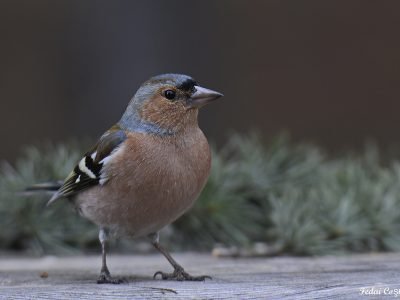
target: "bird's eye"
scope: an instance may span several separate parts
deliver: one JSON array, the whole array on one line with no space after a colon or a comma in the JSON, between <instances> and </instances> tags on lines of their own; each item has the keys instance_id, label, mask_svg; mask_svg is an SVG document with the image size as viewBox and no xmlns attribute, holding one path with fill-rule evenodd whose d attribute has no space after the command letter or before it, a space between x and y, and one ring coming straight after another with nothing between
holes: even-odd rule
<instances>
[{"instance_id":1,"label":"bird's eye","mask_svg":"<svg viewBox=\"0 0 400 300\"><path fill-rule=\"evenodd\" d=\"M168 99L171 100L175 98L176 94L175 91L171 90L167 90L164 92L164 96Z\"/></svg>"}]
</instances>

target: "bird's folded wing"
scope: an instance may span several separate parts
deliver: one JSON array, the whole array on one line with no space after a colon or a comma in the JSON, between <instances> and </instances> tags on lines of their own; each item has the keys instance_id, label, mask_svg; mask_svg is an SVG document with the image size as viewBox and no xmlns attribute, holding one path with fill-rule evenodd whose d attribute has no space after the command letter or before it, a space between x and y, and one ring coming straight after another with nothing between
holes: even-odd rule
<instances>
[{"instance_id":1,"label":"bird's folded wing","mask_svg":"<svg viewBox=\"0 0 400 300\"><path fill-rule=\"evenodd\" d=\"M117 125L115 125L103 135L95 146L90 151L86 153L74 169L68 176L61 187L48 202L49 204L60 198L72 196L78 192L95 185L103 183L102 170L103 166L111 156L113 152L117 150L121 144L126 140L126 133Z\"/></svg>"}]
</instances>

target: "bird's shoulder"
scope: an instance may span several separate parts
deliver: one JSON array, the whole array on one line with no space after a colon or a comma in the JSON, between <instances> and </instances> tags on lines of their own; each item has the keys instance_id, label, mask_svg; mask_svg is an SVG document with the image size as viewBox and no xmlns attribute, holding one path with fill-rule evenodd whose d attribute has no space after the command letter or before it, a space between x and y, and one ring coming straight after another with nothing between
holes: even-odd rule
<instances>
[{"instance_id":1,"label":"bird's shoulder","mask_svg":"<svg viewBox=\"0 0 400 300\"><path fill-rule=\"evenodd\" d=\"M61 187L54 196L50 199L49 203L63 197L70 197L74 195L78 192L92 186L105 183L106 179L102 174L103 167L109 162L115 152L117 151L127 138L127 132L121 128L118 124L113 126L103 134L95 145L84 155L64 181Z\"/></svg>"}]
</instances>

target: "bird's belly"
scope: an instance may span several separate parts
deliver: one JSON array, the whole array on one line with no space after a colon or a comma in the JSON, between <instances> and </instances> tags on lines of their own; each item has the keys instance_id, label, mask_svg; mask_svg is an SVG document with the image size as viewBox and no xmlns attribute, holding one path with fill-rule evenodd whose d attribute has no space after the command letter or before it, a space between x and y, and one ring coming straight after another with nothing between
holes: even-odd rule
<instances>
[{"instance_id":1,"label":"bird's belly","mask_svg":"<svg viewBox=\"0 0 400 300\"><path fill-rule=\"evenodd\" d=\"M102 227L108 228L118 236L140 237L155 232L174 221L192 206L202 189L208 177L210 165L210 159L208 155L205 160L192 164L186 160L185 165L173 160L166 161L163 166L153 166L151 162L147 165L143 164L139 165L133 163L127 164L125 169L119 172L103 186L97 186L87 190L78 195L75 202L82 215Z\"/></svg>"},{"instance_id":2,"label":"bird's belly","mask_svg":"<svg viewBox=\"0 0 400 300\"><path fill-rule=\"evenodd\" d=\"M97 196L101 187L96 187L80 195L76 202L79 210L85 217L102 227L108 228L118 236L123 236L125 235L135 237L143 236L157 231L175 220L191 207L196 199L197 194L176 196L174 199L168 199L168 192L160 190L157 194L147 194L152 197L143 197L134 193L130 193L123 195L114 194L108 196L113 197L119 196L117 201L107 201L107 194L99 198ZM84 201L78 201L82 198L85 197Z\"/></svg>"}]
</instances>

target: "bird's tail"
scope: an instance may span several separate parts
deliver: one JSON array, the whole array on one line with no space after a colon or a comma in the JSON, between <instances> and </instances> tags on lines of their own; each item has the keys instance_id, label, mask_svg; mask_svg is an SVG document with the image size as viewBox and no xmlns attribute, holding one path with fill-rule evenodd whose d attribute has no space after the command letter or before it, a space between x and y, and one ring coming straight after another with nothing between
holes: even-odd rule
<instances>
[{"instance_id":1,"label":"bird's tail","mask_svg":"<svg viewBox=\"0 0 400 300\"><path fill-rule=\"evenodd\" d=\"M53 202L59 198L58 190L60 189L63 183L63 181L55 181L51 182L47 182L35 184L30 186L26 188L25 189L21 194L25 196L31 196L38 193L45 193L52 197L51 198L47 203L46 206L48 206Z\"/></svg>"},{"instance_id":2,"label":"bird's tail","mask_svg":"<svg viewBox=\"0 0 400 300\"><path fill-rule=\"evenodd\" d=\"M28 195L31 194L38 192L45 192L53 194L54 193L58 191L62 185L63 182L61 181L55 181L51 182L47 182L35 184L28 187L23 191L23 193Z\"/></svg>"}]
</instances>

